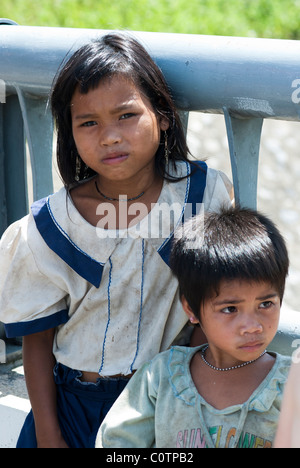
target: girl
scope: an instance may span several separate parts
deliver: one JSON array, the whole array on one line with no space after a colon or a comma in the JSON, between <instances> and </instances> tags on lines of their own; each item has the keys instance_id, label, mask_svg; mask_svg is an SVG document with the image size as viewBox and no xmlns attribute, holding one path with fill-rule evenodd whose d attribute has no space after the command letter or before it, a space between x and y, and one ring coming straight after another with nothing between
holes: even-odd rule
<instances>
[{"instance_id":1,"label":"girl","mask_svg":"<svg viewBox=\"0 0 300 468\"><path fill-rule=\"evenodd\" d=\"M8 337L24 335L23 350L25 374L32 410L26 421L17 447L92 447L101 421L134 372L146 361L175 343L188 343L190 335L178 298L178 284L169 267L169 252L175 226L196 211L197 205L203 203L206 210L215 210L223 203L230 204L231 185L225 175L209 169L203 162L188 163L188 151L180 121L163 75L142 46L135 39L119 34L110 34L81 48L64 64L56 80L51 97L52 108L57 128L57 150L58 166L65 186L59 192L33 204L30 214L10 227L1 240L0 318L5 324Z\"/></svg>"},{"instance_id":2,"label":"girl","mask_svg":"<svg viewBox=\"0 0 300 468\"><path fill-rule=\"evenodd\" d=\"M157 356L136 373L103 422L97 440L97 447L103 447L212 448L270 448L274 441L284 387L291 358L266 352L277 330L286 277L288 272L288 256L284 240L274 225L266 218L255 212L244 210L223 210L220 214L210 213L187 222L181 237L175 244L171 259L171 266L178 279L183 307L192 324L200 324L209 343L196 348L176 347Z\"/></svg>"}]
</instances>

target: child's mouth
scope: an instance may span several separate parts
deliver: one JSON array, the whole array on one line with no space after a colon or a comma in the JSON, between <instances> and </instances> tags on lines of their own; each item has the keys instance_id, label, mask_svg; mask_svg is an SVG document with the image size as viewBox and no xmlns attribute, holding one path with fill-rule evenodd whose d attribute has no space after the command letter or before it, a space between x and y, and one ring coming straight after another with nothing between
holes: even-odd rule
<instances>
[{"instance_id":1,"label":"child's mouth","mask_svg":"<svg viewBox=\"0 0 300 468\"><path fill-rule=\"evenodd\" d=\"M104 164L112 165L120 163L128 159L129 155L124 153L113 153L111 154L106 156L102 161Z\"/></svg>"}]
</instances>

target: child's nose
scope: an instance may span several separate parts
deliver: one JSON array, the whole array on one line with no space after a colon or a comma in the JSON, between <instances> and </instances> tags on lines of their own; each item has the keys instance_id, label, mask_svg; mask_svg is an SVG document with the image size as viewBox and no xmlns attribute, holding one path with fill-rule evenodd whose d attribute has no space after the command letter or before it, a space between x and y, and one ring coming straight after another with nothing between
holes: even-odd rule
<instances>
[{"instance_id":1,"label":"child's nose","mask_svg":"<svg viewBox=\"0 0 300 468\"><path fill-rule=\"evenodd\" d=\"M244 333L251 334L262 333L263 329L263 327L259 321L254 317L249 318L244 321L241 328L242 334L246 334Z\"/></svg>"},{"instance_id":2,"label":"child's nose","mask_svg":"<svg viewBox=\"0 0 300 468\"><path fill-rule=\"evenodd\" d=\"M104 146L110 146L121 142L121 137L120 133L116 127L114 126L108 126L104 128L102 128L100 138L100 144Z\"/></svg>"}]
</instances>

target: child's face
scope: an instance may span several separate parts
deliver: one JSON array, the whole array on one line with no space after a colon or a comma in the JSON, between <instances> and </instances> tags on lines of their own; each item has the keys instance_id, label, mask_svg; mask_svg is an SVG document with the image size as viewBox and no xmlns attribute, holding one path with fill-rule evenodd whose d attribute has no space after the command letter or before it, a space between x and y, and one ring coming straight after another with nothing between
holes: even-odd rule
<instances>
[{"instance_id":1,"label":"child's face","mask_svg":"<svg viewBox=\"0 0 300 468\"><path fill-rule=\"evenodd\" d=\"M133 82L121 76L115 76L110 79L106 79L95 89L90 90L87 94L81 94L77 88L74 94L71 104L71 108L73 135L78 152L84 162L102 177L111 181L130 180L134 177L143 177L144 172L154 171L155 155L160 144L161 130L167 130L169 125L167 120L158 118L150 102L140 91Z\"/></svg>"},{"instance_id":2,"label":"child's face","mask_svg":"<svg viewBox=\"0 0 300 468\"><path fill-rule=\"evenodd\" d=\"M259 283L235 280L221 282L218 295L206 301L201 311L201 325L209 343L210 350L218 361L233 366L232 362L256 359L267 347L275 336L279 322L281 301L278 293L269 283ZM191 318L191 311L188 312L183 300L184 309ZM195 324L196 319L192 317Z\"/></svg>"}]
</instances>

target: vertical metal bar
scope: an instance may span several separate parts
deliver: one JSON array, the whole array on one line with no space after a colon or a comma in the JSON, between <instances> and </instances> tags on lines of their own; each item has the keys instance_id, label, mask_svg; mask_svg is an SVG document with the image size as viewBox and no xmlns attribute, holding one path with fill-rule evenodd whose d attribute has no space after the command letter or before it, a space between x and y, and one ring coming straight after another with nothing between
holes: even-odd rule
<instances>
[{"instance_id":1,"label":"vertical metal bar","mask_svg":"<svg viewBox=\"0 0 300 468\"><path fill-rule=\"evenodd\" d=\"M188 127L189 113L190 112L186 111L178 110L179 117L180 117L184 132L185 132L185 136L187 133Z\"/></svg>"},{"instance_id":2,"label":"vertical metal bar","mask_svg":"<svg viewBox=\"0 0 300 468\"><path fill-rule=\"evenodd\" d=\"M3 112L4 104L0 104L0 237L7 226L7 209L6 205L5 184L4 158L4 132L3 128L4 124Z\"/></svg>"},{"instance_id":3,"label":"vertical metal bar","mask_svg":"<svg viewBox=\"0 0 300 468\"><path fill-rule=\"evenodd\" d=\"M257 205L257 186L258 174L259 154L261 134L263 122L263 118L256 118L242 119L233 117L229 112L227 108L223 108L224 112L231 160L232 173L234 186L236 203L242 207L246 207L256 209Z\"/></svg>"},{"instance_id":4,"label":"vertical metal bar","mask_svg":"<svg viewBox=\"0 0 300 468\"><path fill-rule=\"evenodd\" d=\"M26 155L24 131L23 119L17 96L13 95L7 98L6 104L4 110L4 141L5 163L5 170L4 170L6 185L5 189L6 193L7 207L7 221L8 225L28 214L27 168L26 167Z\"/></svg>"},{"instance_id":5,"label":"vertical metal bar","mask_svg":"<svg viewBox=\"0 0 300 468\"><path fill-rule=\"evenodd\" d=\"M42 198L53 192L52 167L53 137L53 122L50 110L48 105L48 101L47 97L36 97L23 94L21 90L17 87L17 91L22 112L27 140L30 154L33 182L33 196L34 200Z\"/></svg>"}]
</instances>

